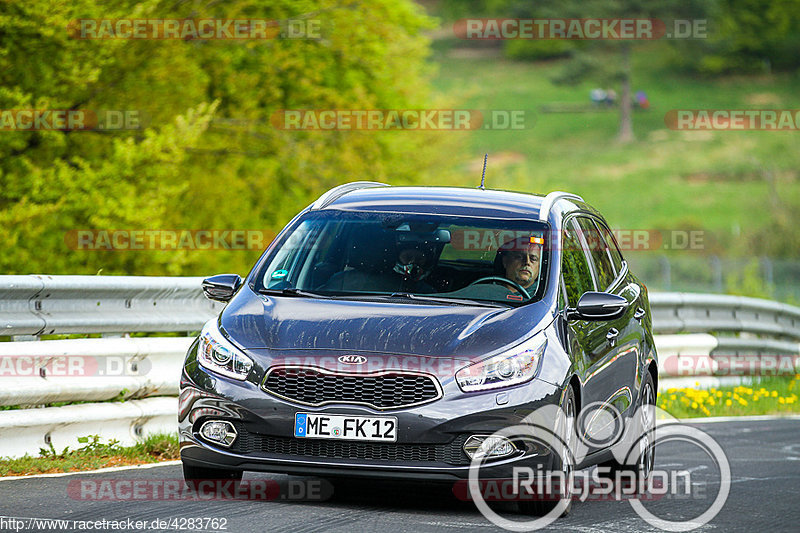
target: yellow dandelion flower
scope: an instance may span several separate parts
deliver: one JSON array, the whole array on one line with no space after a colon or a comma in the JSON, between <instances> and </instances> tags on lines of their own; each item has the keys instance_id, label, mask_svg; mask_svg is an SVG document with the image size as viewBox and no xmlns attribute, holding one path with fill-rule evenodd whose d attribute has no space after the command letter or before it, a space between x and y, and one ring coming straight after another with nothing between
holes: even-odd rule
<instances>
[{"instance_id":1,"label":"yellow dandelion flower","mask_svg":"<svg viewBox=\"0 0 800 533\"><path fill-rule=\"evenodd\" d=\"M726 400L725 403L726 406L731 406L732 404L731 400Z\"/></svg>"}]
</instances>

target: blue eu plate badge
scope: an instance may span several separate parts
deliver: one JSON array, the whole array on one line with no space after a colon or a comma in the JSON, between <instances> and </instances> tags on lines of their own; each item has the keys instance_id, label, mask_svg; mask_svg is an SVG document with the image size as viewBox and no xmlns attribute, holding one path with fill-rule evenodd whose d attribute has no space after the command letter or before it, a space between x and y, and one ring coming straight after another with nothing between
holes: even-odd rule
<instances>
[{"instance_id":1,"label":"blue eu plate badge","mask_svg":"<svg viewBox=\"0 0 800 533\"><path fill-rule=\"evenodd\" d=\"M303 413L296 413L295 422L294 437L305 437L306 433L307 415Z\"/></svg>"}]
</instances>

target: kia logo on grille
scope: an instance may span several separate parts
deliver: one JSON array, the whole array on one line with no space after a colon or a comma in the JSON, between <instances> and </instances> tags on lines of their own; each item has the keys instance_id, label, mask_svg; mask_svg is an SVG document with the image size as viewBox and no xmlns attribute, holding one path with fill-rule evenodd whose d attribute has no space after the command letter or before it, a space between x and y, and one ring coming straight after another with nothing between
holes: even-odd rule
<instances>
[{"instance_id":1,"label":"kia logo on grille","mask_svg":"<svg viewBox=\"0 0 800 533\"><path fill-rule=\"evenodd\" d=\"M339 357L338 356L338 361L344 364L354 365L358 365L363 364L367 362L367 358L363 356L357 355L344 355Z\"/></svg>"}]
</instances>

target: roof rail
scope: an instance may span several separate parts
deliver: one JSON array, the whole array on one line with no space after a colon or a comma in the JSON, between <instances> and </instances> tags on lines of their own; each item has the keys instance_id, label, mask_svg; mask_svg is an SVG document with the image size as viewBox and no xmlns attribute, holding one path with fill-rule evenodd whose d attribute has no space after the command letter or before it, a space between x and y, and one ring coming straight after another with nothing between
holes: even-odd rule
<instances>
[{"instance_id":1,"label":"roof rail","mask_svg":"<svg viewBox=\"0 0 800 533\"><path fill-rule=\"evenodd\" d=\"M553 191L546 195L540 207L539 220L542 221L547 222L550 210L557 200L562 199L575 199L583 202L584 200L581 196L574 194L561 191Z\"/></svg>"},{"instance_id":2,"label":"roof rail","mask_svg":"<svg viewBox=\"0 0 800 533\"><path fill-rule=\"evenodd\" d=\"M348 193L362 188L381 187L388 187L389 185L384 183L367 181L358 181L340 185L329 190L323 194L312 204L311 208L312 210L321 209L327 206L334 201Z\"/></svg>"}]
</instances>

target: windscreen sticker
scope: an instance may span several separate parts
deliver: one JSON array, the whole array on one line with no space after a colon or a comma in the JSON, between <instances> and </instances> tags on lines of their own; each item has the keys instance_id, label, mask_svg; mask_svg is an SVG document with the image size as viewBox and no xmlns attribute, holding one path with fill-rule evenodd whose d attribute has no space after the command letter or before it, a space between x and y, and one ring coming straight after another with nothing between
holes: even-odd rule
<instances>
[{"instance_id":1,"label":"windscreen sticker","mask_svg":"<svg viewBox=\"0 0 800 533\"><path fill-rule=\"evenodd\" d=\"M287 276L288 275L288 271L284 269L280 269L275 271L271 274L271 278L274 279L281 279Z\"/></svg>"}]
</instances>

